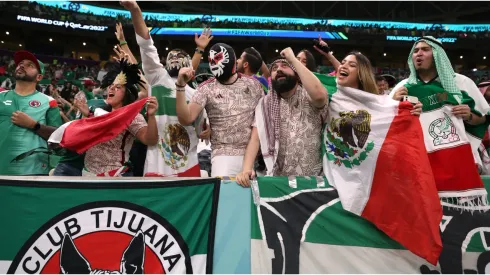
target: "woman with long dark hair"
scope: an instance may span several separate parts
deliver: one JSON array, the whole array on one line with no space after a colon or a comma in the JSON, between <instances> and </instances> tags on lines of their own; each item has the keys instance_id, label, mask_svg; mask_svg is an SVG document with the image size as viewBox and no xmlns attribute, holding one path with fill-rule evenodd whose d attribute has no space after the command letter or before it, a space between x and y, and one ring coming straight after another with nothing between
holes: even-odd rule
<instances>
[{"instance_id":1,"label":"woman with long dark hair","mask_svg":"<svg viewBox=\"0 0 490 275\"><path fill-rule=\"evenodd\" d=\"M309 50L305 49L303 49L297 54L296 58L306 67L312 72L316 72L316 68L317 68L315 59L313 55Z\"/></svg>"},{"instance_id":2,"label":"woman with long dark hair","mask_svg":"<svg viewBox=\"0 0 490 275\"><path fill-rule=\"evenodd\" d=\"M149 146L156 145L158 138L158 133L155 115L158 108L158 103L155 97L148 97L147 111L148 121L147 123L142 115L138 114L127 129L111 140L95 145L86 152L83 175L94 176L132 176L131 166L129 162L129 153L135 139L137 139L144 144ZM137 85L142 83L137 64L129 64L124 59L119 62L117 67L110 70L104 77L102 84L102 88L107 88L108 93L107 102L110 111L115 110L132 103L138 99L138 92Z\"/></svg>"}]
</instances>

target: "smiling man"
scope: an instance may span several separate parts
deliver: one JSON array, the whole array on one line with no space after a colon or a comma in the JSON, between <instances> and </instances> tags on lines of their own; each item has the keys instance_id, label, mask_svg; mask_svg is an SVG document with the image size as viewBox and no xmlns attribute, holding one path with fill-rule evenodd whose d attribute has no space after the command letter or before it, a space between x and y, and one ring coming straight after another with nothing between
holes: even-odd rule
<instances>
[{"instance_id":1,"label":"smiling man","mask_svg":"<svg viewBox=\"0 0 490 275\"><path fill-rule=\"evenodd\" d=\"M245 154L242 171L237 177L237 182L243 186L248 186L250 178L254 177L253 164L260 147L266 166L268 175L277 176L322 176L321 139L321 132L328 110L328 92L316 76L296 58L291 48L286 48L281 53L282 57L275 60L270 67L272 88L269 94L260 101L256 109L254 128Z\"/></svg>"},{"instance_id":2,"label":"smiling man","mask_svg":"<svg viewBox=\"0 0 490 275\"><path fill-rule=\"evenodd\" d=\"M15 52L14 59L16 66L15 74L16 84L15 90L0 92L0 141L0 175L49 175L49 159L47 153L47 140L53 131L62 124L62 121L56 100L36 90L37 83L43 78L44 70L44 64L38 60L32 53L25 51Z\"/></svg>"}]
</instances>

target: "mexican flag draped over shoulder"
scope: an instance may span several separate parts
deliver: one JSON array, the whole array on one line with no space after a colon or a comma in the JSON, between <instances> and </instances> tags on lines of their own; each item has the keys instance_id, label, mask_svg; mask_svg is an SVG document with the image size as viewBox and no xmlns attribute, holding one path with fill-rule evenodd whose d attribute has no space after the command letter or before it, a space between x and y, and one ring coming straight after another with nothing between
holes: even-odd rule
<instances>
[{"instance_id":1,"label":"mexican flag draped over shoulder","mask_svg":"<svg viewBox=\"0 0 490 275\"><path fill-rule=\"evenodd\" d=\"M439 193L441 198L451 200L460 205L473 206L476 211L482 206L487 204L487 193L474 162L478 163L477 150L488 127L485 123L477 126L473 126L465 123L461 119L452 115L452 107L459 104L451 93L446 92L439 81L433 81L427 84L419 80L414 84L405 84L409 95L417 97L423 105L423 112L420 118L424 136L424 140ZM474 101L466 92L462 91L462 99L461 104L467 104L471 109L473 113L480 114L479 110L476 109Z\"/></svg>"},{"instance_id":2,"label":"mexican flag draped over shoulder","mask_svg":"<svg viewBox=\"0 0 490 275\"><path fill-rule=\"evenodd\" d=\"M355 89L337 86L337 90L331 97L326 127L323 135L322 150L324 162L324 171L329 183L337 189L343 208L372 222L375 226L415 254L425 259L432 264L436 264L442 249L439 226L442 216L442 212L434 178L424 143L424 138L418 117L410 114L411 103L395 101L389 97L371 94Z\"/></svg>"}]
</instances>

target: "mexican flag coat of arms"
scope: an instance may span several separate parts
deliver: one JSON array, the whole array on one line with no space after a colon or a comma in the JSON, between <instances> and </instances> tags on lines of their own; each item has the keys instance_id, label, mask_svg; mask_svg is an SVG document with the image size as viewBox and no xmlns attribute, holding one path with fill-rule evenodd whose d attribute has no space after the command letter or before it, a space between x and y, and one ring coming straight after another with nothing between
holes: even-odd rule
<instances>
[{"instance_id":1,"label":"mexican flag coat of arms","mask_svg":"<svg viewBox=\"0 0 490 275\"><path fill-rule=\"evenodd\" d=\"M435 181L425 147L421 125L418 117L411 114L412 105L408 102L398 102L387 96L382 96L347 87L337 86L337 91L332 95L322 143L325 175L329 183L337 189L343 208L372 222L376 227L414 253L435 265L442 250L442 244L438 226L442 217L442 213Z\"/></svg>"}]
</instances>

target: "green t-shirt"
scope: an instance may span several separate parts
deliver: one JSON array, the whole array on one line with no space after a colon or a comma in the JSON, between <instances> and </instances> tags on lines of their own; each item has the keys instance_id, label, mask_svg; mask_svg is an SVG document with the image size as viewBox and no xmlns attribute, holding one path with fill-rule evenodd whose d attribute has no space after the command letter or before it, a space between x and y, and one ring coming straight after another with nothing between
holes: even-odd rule
<instances>
[{"instance_id":1,"label":"green t-shirt","mask_svg":"<svg viewBox=\"0 0 490 275\"><path fill-rule=\"evenodd\" d=\"M0 153L0 175L18 175L49 174L49 156L44 153L36 153L17 161L12 161L18 156L33 149L42 148L47 148L47 142L31 130L16 125L11 122L12 113L16 111L22 111L41 124L56 127L62 126L62 121L56 101L52 98L44 94L37 91L30 95L26 96L19 95L13 90L0 92L0 133Z\"/></svg>"}]
</instances>

